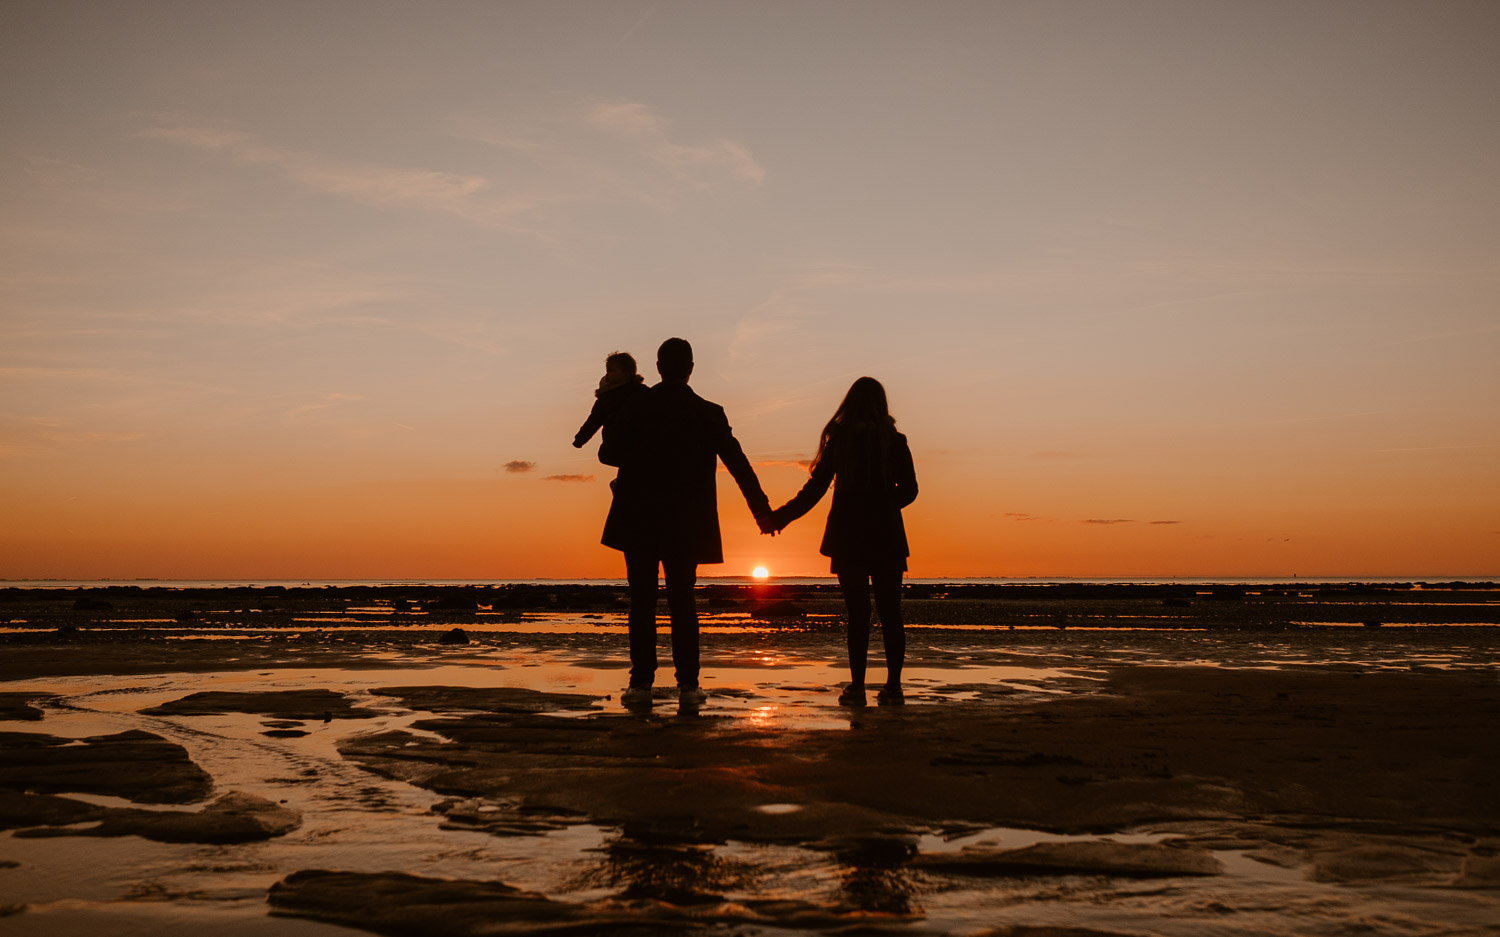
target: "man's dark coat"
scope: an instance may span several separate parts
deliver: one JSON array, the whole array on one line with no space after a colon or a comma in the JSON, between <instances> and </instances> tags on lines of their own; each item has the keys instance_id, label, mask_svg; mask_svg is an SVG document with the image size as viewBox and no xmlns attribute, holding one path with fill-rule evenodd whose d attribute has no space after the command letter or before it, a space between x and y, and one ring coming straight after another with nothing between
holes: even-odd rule
<instances>
[{"instance_id":1,"label":"man's dark coat","mask_svg":"<svg viewBox=\"0 0 1500 937\"><path fill-rule=\"evenodd\" d=\"M723 554L717 507L716 482L717 462L722 460L754 513L768 512L770 504L721 407L700 397L685 383L664 382L651 387L648 393L633 395L620 419L620 469L601 542L606 546L628 552L653 553L658 557L701 563L723 563Z\"/></svg>"}]
</instances>

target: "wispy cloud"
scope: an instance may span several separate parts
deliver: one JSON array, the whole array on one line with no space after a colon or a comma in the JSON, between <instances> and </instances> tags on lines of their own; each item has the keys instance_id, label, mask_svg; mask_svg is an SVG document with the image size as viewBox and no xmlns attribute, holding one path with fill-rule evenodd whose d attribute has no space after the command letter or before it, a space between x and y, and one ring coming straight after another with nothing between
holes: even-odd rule
<instances>
[{"instance_id":1,"label":"wispy cloud","mask_svg":"<svg viewBox=\"0 0 1500 937\"><path fill-rule=\"evenodd\" d=\"M1112 525L1142 523L1134 519L1114 518L1091 518L1082 520L1078 523L1093 525ZM1154 526L1178 525L1183 522L1179 520L1152 520L1144 523Z\"/></svg>"},{"instance_id":2,"label":"wispy cloud","mask_svg":"<svg viewBox=\"0 0 1500 937\"><path fill-rule=\"evenodd\" d=\"M662 4L660 0L645 8L640 15L626 31L617 39L615 45L618 46L626 42L650 20L661 8Z\"/></svg>"},{"instance_id":3,"label":"wispy cloud","mask_svg":"<svg viewBox=\"0 0 1500 937\"><path fill-rule=\"evenodd\" d=\"M204 383L157 375L109 369L78 367L16 366L0 366L0 378L15 378L25 380L38 379L68 381L90 381L182 389L205 393L228 394L229 390Z\"/></svg>"},{"instance_id":4,"label":"wispy cloud","mask_svg":"<svg viewBox=\"0 0 1500 937\"><path fill-rule=\"evenodd\" d=\"M755 467L788 467L799 468L805 470L810 469L812 463L812 459L786 460L769 459L765 460L756 461L752 463Z\"/></svg>"},{"instance_id":5,"label":"wispy cloud","mask_svg":"<svg viewBox=\"0 0 1500 937\"><path fill-rule=\"evenodd\" d=\"M769 175L745 144L723 136L697 141L649 104L635 100L566 97L554 99L542 110L504 117L472 117L456 121L455 131L460 137L496 148L504 162L505 190L526 198L534 207L533 222L551 229L575 210L596 206L633 203L669 212L685 198L748 191L759 187Z\"/></svg>"},{"instance_id":6,"label":"wispy cloud","mask_svg":"<svg viewBox=\"0 0 1500 937\"><path fill-rule=\"evenodd\" d=\"M505 472L510 473L525 473L533 471L536 465L534 461L518 460L512 460L505 463L502 467Z\"/></svg>"},{"instance_id":7,"label":"wispy cloud","mask_svg":"<svg viewBox=\"0 0 1500 937\"><path fill-rule=\"evenodd\" d=\"M1414 452L1460 450L1490 448L1495 448L1495 444L1476 444L1393 448L1376 449L1375 452Z\"/></svg>"},{"instance_id":8,"label":"wispy cloud","mask_svg":"<svg viewBox=\"0 0 1500 937\"><path fill-rule=\"evenodd\" d=\"M352 161L269 143L249 132L164 120L156 126L140 131L139 136L221 154L241 164L268 166L301 185L326 194L377 207L408 207L454 215L479 223L499 225L530 207L529 201L485 198L492 183L483 177L439 170L408 168Z\"/></svg>"},{"instance_id":9,"label":"wispy cloud","mask_svg":"<svg viewBox=\"0 0 1500 937\"><path fill-rule=\"evenodd\" d=\"M636 143L645 156L695 187L706 187L709 183L698 176L701 171L721 172L741 182L758 185L764 182L767 173L745 146L723 137L696 144L678 143L668 135L669 122L652 108L642 102L626 100L595 101L587 112L586 119L592 126Z\"/></svg>"},{"instance_id":10,"label":"wispy cloud","mask_svg":"<svg viewBox=\"0 0 1500 937\"><path fill-rule=\"evenodd\" d=\"M562 207L633 201L665 206L679 194L760 187L768 173L745 144L721 135L697 140L678 132L670 120L644 101L572 97L555 98L542 110L528 114L455 120L449 129L464 140L492 145L512 158L487 175L346 158L279 143L245 130L164 114L137 136L219 155L239 165L266 168L309 190L375 207L413 209L449 215L482 225L549 237L544 230L558 224Z\"/></svg>"},{"instance_id":11,"label":"wispy cloud","mask_svg":"<svg viewBox=\"0 0 1500 937\"><path fill-rule=\"evenodd\" d=\"M91 433L65 434L50 434L45 437L52 441L63 443L123 443L148 438L149 434L138 432L95 432Z\"/></svg>"},{"instance_id":12,"label":"wispy cloud","mask_svg":"<svg viewBox=\"0 0 1500 937\"><path fill-rule=\"evenodd\" d=\"M43 417L0 417L0 458L12 458L38 456L51 451L81 447L125 444L149 438L150 433L135 431L85 429L63 420Z\"/></svg>"},{"instance_id":13,"label":"wispy cloud","mask_svg":"<svg viewBox=\"0 0 1500 937\"><path fill-rule=\"evenodd\" d=\"M359 401L365 399L362 395L333 392L323 395L321 399L295 407L285 413L285 419L289 422L294 421L308 413L340 406L347 403Z\"/></svg>"},{"instance_id":14,"label":"wispy cloud","mask_svg":"<svg viewBox=\"0 0 1500 937\"><path fill-rule=\"evenodd\" d=\"M1500 331L1500 325L1488 325L1478 327L1431 332L1400 338L1391 339L1383 344L1391 345L1473 338L1479 336L1492 335Z\"/></svg>"},{"instance_id":15,"label":"wispy cloud","mask_svg":"<svg viewBox=\"0 0 1500 937\"><path fill-rule=\"evenodd\" d=\"M547 481L566 482L590 482L594 481L594 475L572 474L553 474L555 475L544 476L541 480Z\"/></svg>"}]
</instances>

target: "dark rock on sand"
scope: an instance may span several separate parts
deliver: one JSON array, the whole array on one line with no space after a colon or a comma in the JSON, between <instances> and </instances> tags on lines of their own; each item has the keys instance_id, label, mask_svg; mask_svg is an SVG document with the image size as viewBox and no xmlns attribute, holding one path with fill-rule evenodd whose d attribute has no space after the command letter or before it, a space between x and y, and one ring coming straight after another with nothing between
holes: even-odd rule
<instances>
[{"instance_id":1,"label":"dark rock on sand","mask_svg":"<svg viewBox=\"0 0 1500 937\"><path fill-rule=\"evenodd\" d=\"M430 612L435 611L464 612L477 612L479 607L477 599L469 595L452 595L441 598L426 605L425 609Z\"/></svg>"},{"instance_id":2,"label":"dark rock on sand","mask_svg":"<svg viewBox=\"0 0 1500 937\"><path fill-rule=\"evenodd\" d=\"M1090 833L1201 820L1219 826L1249 817L1290 815L1413 823L1456 829L1492 829L1500 820L1500 803L1493 796L1496 750L1473 743L1500 703L1493 675L1455 671L1438 675L1370 672L1357 681L1323 672L1136 666L1112 672L1105 692L1042 698L1003 706L965 700L861 714L848 732L801 731L734 720L644 720L616 711L576 717L490 712L421 720L408 732L394 732L345 740L339 751L373 770L451 797L513 803L520 808L584 814L595 823L669 832L688 827L700 841L819 841L854 835L902 835L919 826L968 823Z\"/></svg>"},{"instance_id":3,"label":"dark rock on sand","mask_svg":"<svg viewBox=\"0 0 1500 937\"><path fill-rule=\"evenodd\" d=\"M575 812L542 807L525 807L511 801L499 801L481 798L442 801L433 806L432 811L445 817L441 829L477 831L499 836L519 836L540 835L587 822L587 817Z\"/></svg>"},{"instance_id":4,"label":"dark rock on sand","mask_svg":"<svg viewBox=\"0 0 1500 937\"><path fill-rule=\"evenodd\" d=\"M1064 926L1042 925L1009 925L972 933L968 937L1137 937L1137 935L1111 931L1101 931L1093 929Z\"/></svg>"},{"instance_id":5,"label":"dark rock on sand","mask_svg":"<svg viewBox=\"0 0 1500 937\"><path fill-rule=\"evenodd\" d=\"M96 820L98 825L87 828L53 828L59 823L38 826L35 819L12 835L23 838L70 836L115 837L133 835L157 842L211 844L229 844L259 841L282 835L302 825L300 813L258 796L231 791L199 811L172 811L98 807L79 803L85 809L60 820L67 825ZM53 801L79 802L58 798L49 798ZM51 803L50 808L57 812L58 806Z\"/></svg>"},{"instance_id":6,"label":"dark rock on sand","mask_svg":"<svg viewBox=\"0 0 1500 937\"><path fill-rule=\"evenodd\" d=\"M895 868L905 864L917 854L917 839L913 836L887 835L856 835L837 836L807 844L811 848L827 850L834 853L846 865L870 868Z\"/></svg>"},{"instance_id":7,"label":"dark rock on sand","mask_svg":"<svg viewBox=\"0 0 1500 937\"><path fill-rule=\"evenodd\" d=\"M1449 883L1449 887L1464 888L1500 889L1500 856L1492 855L1470 855L1464 859L1458 876Z\"/></svg>"},{"instance_id":8,"label":"dark rock on sand","mask_svg":"<svg viewBox=\"0 0 1500 937\"><path fill-rule=\"evenodd\" d=\"M650 935L746 924L764 928L810 929L862 934L905 933L893 928L882 928L859 909L840 906L826 907L795 900L722 900L720 895L650 882L630 883L618 897L585 904L562 902L493 881L442 880L392 872L362 873L309 870L292 874L270 888L268 899L274 915L303 917L358 928L393 937L465 937L617 934ZM904 917L886 913L880 923L897 925Z\"/></svg>"},{"instance_id":9,"label":"dark rock on sand","mask_svg":"<svg viewBox=\"0 0 1500 937\"><path fill-rule=\"evenodd\" d=\"M727 724L642 723L631 716L608 713L581 719L537 714L488 714L421 720L412 729L442 735L458 744L446 744L400 731L348 739L338 747L345 756L377 772L451 796L514 803L521 808L558 815L576 814L601 824L624 826L635 838L690 842L796 842L828 836L906 834L913 826L894 815L849 802L842 788L834 795L762 776L768 731ZM856 771L849 784L860 788Z\"/></svg>"},{"instance_id":10,"label":"dark rock on sand","mask_svg":"<svg viewBox=\"0 0 1500 937\"><path fill-rule=\"evenodd\" d=\"M455 627L441 636L439 643L445 645L466 645L470 643L470 639L467 634L462 628Z\"/></svg>"},{"instance_id":11,"label":"dark rock on sand","mask_svg":"<svg viewBox=\"0 0 1500 937\"><path fill-rule=\"evenodd\" d=\"M1315 854L1309 876L1312 880L1322 882L1355 883L1378 881L1418 882L1431 879L1435 876L1450 877L1455 875L1457 858L1410 846L1387 843L1361 844Z\"/></svg>"},{"instance_id":12,"label":"dark rock on sand","mask_svg":"<svg viewBox=\"0 0 1500 937\"><path fill-rule=\"evenodd\" d=\"M0 720L12 720L35 721L43 719L43 711L31 705L32 701L40 699L51 699L51 695L45 694L17 692L0 693Z\"/></svg>"},{"instance_id":13,"label":"dark rock on sand","mask_svg":"<svg viewBox=\"0 0 1500 937\"><path fill-rule=\"evenodd\" d=\"M434 712L540 713L573 710L593 710L601 708L594 702L600 698L583 694L553 693L513 687L497 687L483 688L440 686L405 686L371 689L372 694L397 698L412 709Z\"/></svg>"},{"instance_id":14,"label":"dark rock on sand","mask_svg":"<svg viewBox=\"0 0 1500 937\"><path fill-rule=\"evenodd\" d=\"M199 692L141 711L153 715L208 715L232 712L273 715L285 719L361 719L376 716L375 712L354 708L348 698L328 689L311 689L257 692L213 691Z\"/></svg>"},{"instance_id":15,"label":"dark rock on sand","mask_svg":"<svg viewBox=\"0 0 1500 937\"><path fill-rule=\"evenodd\" d=\"M79 792L118 796L142 803L188 803L204 799L212 789L212 778L192 761L183 747L149 732L133 730L112 735L91 737L76 740L35 733L0 733L0 788L41 793Z\"/></svg>"},{"instance_id":16,"label":"dark rock on sand","mask_svg":"<svg viewBox=\"0 0 1500 937\"><path fill-rule=\"evenodd\" d=\"M1063 875L1070 874L1144 878L1217 875L1225 871L1218 859L1204 851L1149 843L1127 844L1104 840L1042 843L1019 849L971 846L954 853L923 854L913 860L912 865L926 870L973 875Z\"/></svg>"},{"instance_id":17,"label":"dark rock on sand","mask_svg":"<svg viewBox=\"0 0 1500 937\"><path fill-rule=\"evenodd\" d=\"M44 794L32 794L0 789L0 830L15 829L38 826L60 826L94 820L103 809L80 801Z\"/></svg>"},{"instance_id":18,"label":"dark rock on sand","mask_svg":"<svg viewBox=\"0 0 1500 937\"><path fill-rule=\"evenodd\" d=\"M303 917L360 928L393 937L443 935L589 933L645 924L641 917L622 914L591 914L580 906L550 900L540 893L524 891L499 882L455 881L420 877L402 873L357 873L304 869L273 885L267 895L273 914Z\"/></svg>"}]
</instances>

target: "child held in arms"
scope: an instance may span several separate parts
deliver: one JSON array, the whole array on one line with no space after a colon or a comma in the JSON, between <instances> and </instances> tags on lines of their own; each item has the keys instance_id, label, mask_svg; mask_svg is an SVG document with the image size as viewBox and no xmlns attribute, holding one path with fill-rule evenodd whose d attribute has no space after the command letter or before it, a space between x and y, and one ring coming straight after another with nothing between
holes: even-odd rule
<instances>
[{"instance_id":1,"label":"child held in arms","mask_svg":"<svg viewBox=\"0 0 1500 937\"><path fill-rule=\"evenodd\" d=\"M635 395L645 393L647 389L642 376L638 374L636 362L631 353L615 352L606 357L606 373L600 380L598 388L595 392L596 400L587 419L575 435L573 446L580 449L602 428L603 434L598 456L600 463L619 467L621 453L616 451L619 445L612 430L616 427L627 400Z\"/></svg>"}]
</instances>

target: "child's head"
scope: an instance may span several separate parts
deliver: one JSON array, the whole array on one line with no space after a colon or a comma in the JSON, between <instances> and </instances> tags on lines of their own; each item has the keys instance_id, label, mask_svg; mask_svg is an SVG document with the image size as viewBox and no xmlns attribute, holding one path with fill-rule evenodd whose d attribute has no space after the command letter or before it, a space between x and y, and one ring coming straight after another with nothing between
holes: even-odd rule
<instances>
[{"instance_id":1,"label":"child's head","mask_svg":"<svg viewBox=\"0 0 1500 937\"><path fill-rule=\"evenodd\" d=\"M606 357L606 372L609 377L621 381L628 380L637 374L637 363L631 354L624 352L614 352Z\"/></svg>"}]
</instances>

